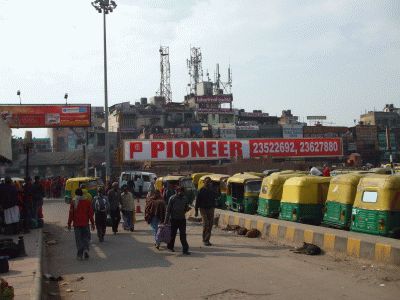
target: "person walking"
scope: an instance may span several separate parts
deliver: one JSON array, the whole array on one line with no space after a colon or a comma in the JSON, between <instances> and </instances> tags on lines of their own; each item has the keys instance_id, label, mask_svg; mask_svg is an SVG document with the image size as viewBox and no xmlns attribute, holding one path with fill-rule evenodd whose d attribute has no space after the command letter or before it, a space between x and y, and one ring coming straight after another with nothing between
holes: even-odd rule
<instances>
[{"instance_id":1,"label":"person walking","mask_svg":"<svg viewBox=\"0 0 400 300\"><path fill-rule=\"evenodd\" d=\"M171 251L175 253L174 246L178 229L180 234L180 239L182 246L182 251L184 255L190 255L188 242L186 236L186 220L185 213L190 210L187 200L185 196L183 187L178 187L176 191L177 193L169 199L165 220L164 224L171 223L171 238L170 242L167 247Z\"/></svg>"},{"instance_id":2,"label":"person walking","mask_svg":"<svg viewBox=\"0 0 400 300\"><path fill-rule=\"evenodd\" d=\"M95 216L95 223L97 231L99 242L103 242L106 231L107 219L107 214L109 210L110 206L109 202L106 196L105 197L105 192L103 187L99 187L98 189L98 193L95 197L93 201L93 205Z\"/></svg>"},{"instance_id":3,"label":"person walking","mask_svg":"<svg viewBox=\"0 0 400 300\"><path fill-rule=\"evenodd\" d=\"M196 199L195 210L195 215L197 218L199 208L202 217L203 223L203 232L202 236L203 240L203 244L206 246L211 246L210 240L214 219L214 214L216 198L216 194L212 188L211 180L208 176L204 180L204 186L200 190L198 194Z\"/></svg>"},{"instance_id":4,"label":"person walking","mask_svg":"<svg viewBox=\"0 0 400 300\"><path fill-rule=\"evenodd\" d=\"M165 202L162 197L160 191L154 191L153 195L148 197L146 201L145 212L145 221L151 226L154 236L155 246L158 250L160 245L156 238L159 223L165 220L166 211L166 207Z\"/></svg>"},{"instance_id":5,"label":"person walking","mask_svg":"<svg viewBox=\"0 0 400 300\"><path fill-rule=\"evenodd\" d=\"M74 227L75 238L77 250L77 259L80 260L89 258L89 245L90 237L89 220L91 225L91 229L94 230L95 226L93 216L93 209L92 204L83 194L82 190L79 188L75 191L75 195L76 195L70 205L69 215L68 220L68 230L70 230L72 224Z\"/></svg>"},{"instance_id":6,"label":"person walking","mask_svg":"<svg viewBox=\"0 0 400 300\"><path fill-rule=\"evenodd\" d=\"M114 182L112 185L112 189L108 191L108 195L107 193L109 204L109 210L112 226L112 230L114 234L114 235L118 232L118 228L121 218L120 208L121 200L121 193L119 189L118 182Z\"/></svg>"},{"instance_id":7,"label":"person walking","mask_svg":"<svg viewBox=\"0 0 400 300\"><path fill-rule=\"evenodd\" d=\"M32 219L35 228L38 227L38 214L40 209L43 205L43 199L45 195L44 191L43 186L40 181L40 177L35 175L34 179L34 183L32 185Z\"/></svg>"},{"instance_id":8,"label":"person walking","mask_svg":"<svg viewBox=\"0 0 400 300\"><path fill-rule=\"evenodd\" d=\"M141 198L143 194L143 187L144 183L143 179L141 175L139 175L139 177L137 179L136 183L138 187L139 198Z\"/></svg>"},{"instance_id":9,"label":"person walking","mask_svg":"<svg viewBox=\"0 0 400 300\"><path fill-rule=\"evenodd\" d=\"M123 188L123 192L121 195L121 205L122 213L124 221L124 229L132 232L134 231L135 215L134 199L132 194L129 190L126 184Z\"/></svg>"}]
</instances>

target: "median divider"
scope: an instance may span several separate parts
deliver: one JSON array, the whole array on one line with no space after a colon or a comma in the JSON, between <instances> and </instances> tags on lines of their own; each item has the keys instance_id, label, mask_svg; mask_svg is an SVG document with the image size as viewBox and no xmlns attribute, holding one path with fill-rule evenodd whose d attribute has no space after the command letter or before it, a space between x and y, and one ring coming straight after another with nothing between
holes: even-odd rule
<instances>
[{"instance_id":1,"label":"median divider","mask_svg":"<svg viewBox=\"0 0 400 300\"><path fill-rule=\"evenodd\" d=\"M378 236L371 235L341 230L286 221L254 215L250 215L222 210L216 210L216 214L220 214L218 223L219 227L225 227L228 225L238 225L250 229L258 229L261 233L261 237L279 242L290 246L299 245L305 242L314 244L318 246L326 252L341 254L357 258L367 259L390 264L400 265L400 240Z\"/></svg>"}]
</instances>

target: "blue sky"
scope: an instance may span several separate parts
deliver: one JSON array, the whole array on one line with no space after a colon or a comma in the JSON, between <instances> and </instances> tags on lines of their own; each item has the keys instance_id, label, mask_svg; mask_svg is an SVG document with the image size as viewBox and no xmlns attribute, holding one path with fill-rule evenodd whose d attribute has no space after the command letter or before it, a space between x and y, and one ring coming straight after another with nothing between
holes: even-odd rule
<instances>
[{"instance_id":1,"label":"blue sky","mask_svg":"<svg viewBox=\"0 0 400 300\"><path fill-rule=\"evenodd\" d=\"M170 46L171 80L174 101L181 101L186 93L186 86L189 80L186 65L190 46L202 47L203 69L213 75L216 63L220 63L222 77L226 78L226 68L231 65L233 72L234 107L249 110L260 109L273 115L279 115L283 109L290 109L302 119L309 115L327 115L328 121L338 125L350 125L366 110L382 109L386 102L400 106L400 1L241 1L230 0L188 1L117 0L118 7L108 18L109 88L110 105L124 101L136 102L139 98L153 96L159 85L159 45ZM0 103L19 102L16 92L20 88L24 103L63 103L64 92L68 92L70 103L89 103L101 106L103 102L102 19L87 0L40 0L0 0L0 32L2 39L0 66ZM47 130L35 130L37 136L44 136Z\"/></svg>"}]
</instances>

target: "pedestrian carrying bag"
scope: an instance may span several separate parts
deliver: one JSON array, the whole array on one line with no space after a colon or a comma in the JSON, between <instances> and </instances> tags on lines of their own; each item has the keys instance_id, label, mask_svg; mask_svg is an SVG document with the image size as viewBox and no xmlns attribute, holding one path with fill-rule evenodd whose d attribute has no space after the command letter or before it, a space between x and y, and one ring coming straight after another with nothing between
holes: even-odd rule
<instances>
[{"instance_id":1,"label":"pedestrian carrying bag","mask_svg":"<svg viewBox=\"0 0 400 300\"><path fill-rule=\"evenodd\" d=\"M171 226L168 224L160 224L159 223L158 228L156 235L156 241L157 243L161 243L163 242L168 244L170 242L171 238Z\"/></svg>"}]
</instances>

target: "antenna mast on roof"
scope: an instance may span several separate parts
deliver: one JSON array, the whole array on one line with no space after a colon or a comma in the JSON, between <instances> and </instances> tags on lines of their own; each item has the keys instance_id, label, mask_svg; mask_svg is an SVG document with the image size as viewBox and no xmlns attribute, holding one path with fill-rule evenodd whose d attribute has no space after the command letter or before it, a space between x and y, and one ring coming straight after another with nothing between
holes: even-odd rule
<instances>
[{"instance_id":1,"label":"antenna mast on roof","mask_svg":"<svg viewBox=\"0 0 400 300\"><path fill-rule=\"evenodd\" d=\"M160 88L158 92L157 91L157 95L162 96L165 98L166 103L172 102L172 94L170 82L170 72L169 51L169 47L161 46L160 47L159 51L160 55L160 72L161 76L160 81Z\"/></svg>"},{"instance_id":2,"label":"antenna mast on roof","mask_svg":"<svg viewBox=\"0 0 400 300\"><path fill-rule=\"evenodd\" d=\"M230 66L228 68L228 78L227 82L223 82L221 79L220 71L219 69L219 65L217 62L216 67L216 71L214 75L214 94L231 94L232 92L232 72Z\"/></svg>"},{"instance_id":3,"label":"antenna mast on roof","mask_svg":"<svg viewBox=\"0 0 400 300\"><path fill-rule=\"evenodd\" d=\"M201 51L199 47L192 47L190 50L190 59L187 60L187 66L189 71L190 81L190 93L195 94L197 94L196 88L198 83L202 82L203 80L202 58L202 56Z\"/></svg>"}]
</instances>

